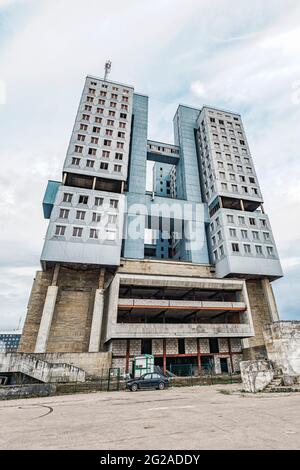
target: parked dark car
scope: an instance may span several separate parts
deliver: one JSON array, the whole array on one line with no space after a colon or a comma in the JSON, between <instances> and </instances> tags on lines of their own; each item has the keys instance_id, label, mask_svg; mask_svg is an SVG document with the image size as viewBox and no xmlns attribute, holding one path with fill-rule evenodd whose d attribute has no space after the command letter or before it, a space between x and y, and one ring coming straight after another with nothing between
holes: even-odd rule
<instances>
[{"instance_id":1,"label":"parked dark car","mask_svg":"<svg viewBox=\"0 0 300 470\"><path fill-rule=\"evenodd\" d=\"M138 378L133 379L129 380L126 384L126 388L130 389L132 391L137 391L138 389L145 390L153 388L156 389L162 390L168 386L169 384L169 379L157 373L147 373Z\"/></svg>"}]
</instances>

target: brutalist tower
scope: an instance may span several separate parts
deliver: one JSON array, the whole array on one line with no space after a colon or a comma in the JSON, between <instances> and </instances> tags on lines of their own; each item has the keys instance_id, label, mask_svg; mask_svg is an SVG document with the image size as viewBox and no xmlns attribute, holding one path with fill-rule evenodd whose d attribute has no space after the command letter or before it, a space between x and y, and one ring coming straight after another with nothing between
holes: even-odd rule
<instances>
[{"instance_id":1,"label":"brutalist tower","mask_svg":"<svg viewBox=\"0 0 300 470\"><path fill-rule=\"evenodd\" d=\"M98 367L118 367L123 371L130 371L133 356L153 353L156 365L179 372L182 365L190 365L196 373L208 368L216 373L238 371L241 359L264 357L263 325L279 320L271 282L282 276L279 259L240 114L208 106L194 107L179 105L174 117L174 143L163 143L147 139L148 97L135 92L132 86L87 75L62 171L61 181L49 181L43 203L44 216L50 220L41 257L42 270L36 273L19 351L45 355L50 360L68 360L96 375Z\"/></svg>"}]
</instances>

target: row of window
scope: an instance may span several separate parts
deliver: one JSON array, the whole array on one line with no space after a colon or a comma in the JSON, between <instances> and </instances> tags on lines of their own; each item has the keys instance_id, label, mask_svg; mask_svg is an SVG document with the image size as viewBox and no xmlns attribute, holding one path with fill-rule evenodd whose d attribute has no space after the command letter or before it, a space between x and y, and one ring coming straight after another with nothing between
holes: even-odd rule
<instances>
[{"instance_id":1,"label":"row of window","mask_svg":"<svg viewBox=\"0 0 300 470\"><path fill-rule=\"evenodd\" d=\"M96 86L100 84L101 83L101 88L108 90L111 86L112 91L121 91L121 90L118 86L106 83L93 81L91 81L90 84L92 86ZM123 93L128 94L129 94L130 90L126 88L123 88L122 91Z\"/></svg>"},{"instance_id":2,"label":"row of window","mask_svg":"<svg viewBox=\"0 0 300 470\"><path fill-rule=\"evenodd\" d=\"M109 136L114 137L125 139L126 133L122 131L117 131L114 133L112 129L105 129L105 136ZM87 136L83 134L77 134L77 140L82 142L86 142L87 140L86 138ZM99 145L99 137L93 136L91 136L90 143ZM100 129L99 131L95 133L100 133ZM98 129L100 128L95 128Z\"/></svg>"},{"instance_id":3,"label":"row of window","mask_svg":"<svg viewBox=\"0 0 300 470\"><path fill-rule=\"evenodd\" d=\"M97 239L102 238L100 239L115 240L116 238L116 232L114 231L108 231L108 230L103 233L98 229L93 228L89 228L89 238L92 239ZM85 232L85 228L81 227L72 227L72 237L78 238L82 238L82 237ZM67 226L61 225L56 225L55 228L55 236L63 236L65 235Z\"/></svg>"},{"instance_id":4,"label":"row of window","mask_svg":"<svg viewBox=\"0 0 300 470\"><path fill-rule=\"evenodd\" d=\"M250 255L254 254L258 256L264 256L264 252L263 247L262 245L255 245L254 248L254 253L252 252L252 248L250 244L243 244L242 246L238 243L231 243L231 247L232 253L242 253L246 255ZM225 246L221 245L218 250L214 250L214 255L215 261L224 256L224 247ZM271 257L275 256L275 252L273 247L271 246L267 246L266 249L266 254Z\"/></svg>"},{"instance_id":5,"label":"row of window","mask_svg":"<svg viewBox=\"0 0 300 470\"><path fill-rule=\"evenodd\" d=\"M88 205L89 200L93 198L92 196L84 195L79 195L78 202L78 204ZM73 200L74 194L66 192L63 195L63 197L62 201L67 203L71 203ZM94 197L94 204L95 206L100 207L104 205L104 197L100 197L96 196L98 197ZM120 202L116 199L110 199L109 202L109 207L112 208L117 209Z\"/></svg>"},{"instance_id":6,"label":"row of window","mask_svg":"<svg viewBox=\"0 0 300 470\"><path fill-rule=\"evenodd\" d=\"M62 208L59 213L59 218L62 219L68 219L71 210ZM92 222L100 222L104 214L96 212L92 212ZM116 224L117 222L117 215L115 214L106 214L108 215L107 222L110 224ZM77 210L76 213L76 219L79 220L85 220L86 212L87 211Z\"/></svg>"},{"instance_id":7,"label":"row of window","mask_svg":"<svg viewBox=\"0 0 300 470\"><path fill-rule=\"evenodd\" d=\"M221 190L224 191L230 191L236 193L240 192L239 191L238 185L234 184L229 185L226 183L221 182ZM241 192L244 194L249 194L249 188L246 186L241 186ZM251 194L254 196L258 195L258 189L255 187L251 187ZM215 188L212 188L212 192L213 190Z\"/></svg>"},{"instance_id":8,"label":"row of window","mask_svg":"<svg viewBox=\"0 0 300 470\"><path fill-rule=\"evenodd\" d=\"M101 161L99 167L100 170L108 171L110 166L111 168L112 166L112 171L115 173L121 173L122 171L122 165L118 164L110 165L108 164L110 163ZM86 163L85 167L90 169L95 168L95 160L86 159L85 162ZM77 157L72 157L71 164L74 166L80 166L80 162L85 160Z\"/></svg>"},{"instance_id":9,"label":"row of window","mask_svg":"<svg viewBox=\"0 0 300 470\"><path fill-rule=\"evenodd\" d=\"M118 109L118 103L116 102L107 102L106 100L100 99L98 101L96 111L94 108L94 111L98 114L104 114L104 108L110 108L110 110L114 111ZM84 105L82 109L86 111L82 114L81 120L87 120L87 122L92 115L92 111L93 109L92 105ZM128 112L128 105L126 104L121 103L120 107L121 111L125 111ZM111 116L113 116L113 113L111 113ZM120 116L121 118L121 114L120 112ZM109 110L108 113L109 115Z\"/></svg>"},{"instance_id":10,"label":"row of window","mask_svg":"<svg viewBox=\"0 0 300 470\"><path fill-rule=\"evenodd\" d=\"M113 93L110 93L110 98L113 99L117 99L119 95L120 98L121 97L123 102L128 102L129 98L128 96L129 92L128 90L126 91L124 95L120 95L117 92L117 90L113 90ZM109 92L106 90L100 90L97 95L103 97L109 97ZM88 89L88 94L94 96L96 96L96 89L91 87L89 88Z\"/></svg>"},{"instance_id":11,"label":"row of window","mask_svg":"<svg viewBox=\"0 0 300 470\"><path fill-rule=\"evenodd\" d=\"M240 231L235 228L229 228L229 234L231 238L238 238L238 234L240 234L243 240L244 239L249 239L249 234L248 230L244 229L241 229ZM215 245L221 241L222 241L222 234L221 230L219 230L216 235L212 236L212 241L213 245ZM251 234L253 241L260 241L260 236L261 236L260 232L256 231L251 231ZM268 232L262 232L263 240L266 242L270 242L271 238L270 233Z\"/></svg>"},{"instance_id":12,"label":"row of window","mask_svg":"<svg viewBox=\"0 0 300 470\"><path fill-rule=\"evenodd\" d=\"M74 148L74 152L77 153L82 153L84 148L82 145L75 145ZM111 147L113 140L103 139L103 145L107 147ZM120 149L124 149L124 142L121 142L117 141L116 144L116 148ZM87 152L90 154L95 154L97 153L93 153L93 150L97 151L97 148L89 148L91 149Z\"/></svg>"},{"instance_id":13,"label":"row of window","mask_svg":"<svg viewBox=\"0 0 300 470\"><path fill-rule=\"evenodd\" d=\"M258 221L256 218L252 217L247 217L239 215L237 217L231 214L226 214L227 222L231 224L235 224L237 219L238 224L241 225L246 225L247 222L250 226L255 226L259 223L262 228L266 228L267 227L267 223L266 219L262 218L261 217ZM215 222L211 222L210 227L212 232L218 227L221 225L220 222L220 218L216 216Z\"/></svg>"},{"instance_id":14,"label":"row of window","mask_svg":"<svg viewBox=\"0 0 300 470\"><path fill-rule=\"evenodd\" d=\"M81 115L85 117L87 112L88 112L93 114L93 107L90 105L84 105L83 109L84 113ZM104 115L104 113L105 109L101 107L98 107L94 108L94 114L96 114ZM106 117L112 118L116 118L116 111L112 110L108 110L108 116ZM127 113L121 112L119 114L119 118L122 119L126 120L127 118ZM98 122L102 122L103 116L100 116L97 121ZM84 117L83 120L88 120L86 119L88 118ZM123 122L117 120L116 122ZM112 119L108 119L109 122ZM115 125L113 124L107 124L110 125ZM113 119L112 121L115 122Z\"/></svg>"},{"instance_id":15,"label":"row of window","mask_svg":"<svg viewBox=\"0 0 300 470\"><path fill-rule=\"evenodd\" d=\"M179 154L179 150L174 148L169 147L159 146L152 144L148 144L147 146L149 150L152 150L167 153Z\"/></svg>"}]
</instances>

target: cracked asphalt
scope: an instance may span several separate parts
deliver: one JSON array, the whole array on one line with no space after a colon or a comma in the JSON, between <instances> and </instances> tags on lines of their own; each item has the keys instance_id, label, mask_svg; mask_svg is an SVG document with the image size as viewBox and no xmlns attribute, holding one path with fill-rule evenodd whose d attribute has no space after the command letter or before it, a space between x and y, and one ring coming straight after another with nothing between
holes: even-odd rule
<instances>
[{"instance_id":1,"label":"cracked asphalt","mask_svg":"<svg viewBox=\"0 0 300 470\"><path fill-rule=\"evenodd\" d=\"M4 401L0 402L0 449L103 449L107 450L136 449L155 450L242 449L300 449L300 393L282 394L241 394L239 384L227 385L201 386L177 388L172 388L163 391L117 392L106 392Z\"/></svg>"}]
</instances>

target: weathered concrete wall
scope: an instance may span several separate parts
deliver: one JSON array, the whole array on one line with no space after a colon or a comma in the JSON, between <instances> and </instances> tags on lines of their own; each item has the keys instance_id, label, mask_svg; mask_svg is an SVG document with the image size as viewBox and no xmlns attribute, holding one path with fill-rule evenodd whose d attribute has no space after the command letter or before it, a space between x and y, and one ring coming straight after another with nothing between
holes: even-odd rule
<instances>
[{"instance_id":1,"label":"weathered concrete wall","mask_svg":"<svg viewBox=\"0 0 300 470\"><path fill-rule=\"evenodd\" d=\"M88 352L96 288L98 287L99 273L98 269L88 271L84 270L80 271L61 267L59 273L57 282L58 292L47 344L46 352ZM48 271L44 272L37 272L28 305L28 311L19 348L19 352L33 353L34 352L46 296L47 289L51 283L53 272L52 268Z\"/></svg>"},{"instance_id":2,"label":"weathered concrete wall","mask_svg":"<svg viewBox=\"0 0 300 470\"><path fill-rule=\"evenodd\" d=\"M281 368L284 375L300 375L300 321L279 321L266 326L264 330L264 336L268 357L271 360L275 363L277 367Z\"/></svg>"},{"instance_id":3,"label":"weathered concrete wall","mask_svg":"<svg viewBox=\"0 0 300 470\"><path fill-rule=\"evenodd\" d=\"M255 393L261 391L271 382L274 377L274 369L272 363L269 361L240 361L240 368L243 385L243 391Z\"/></svg>"},{"instance_id":4,"label":"weathered concrete wall","mask_svg":"<svg viewBox=\"0 0 300 470\"><path fill-rule=\"evenodd\" d=\"M85 371L73 365L64 363L50 363L28 354L14 353L0 354L0 372L18 373L19 372L45 383L58 382L85 382Z\"/></svg>"},{"instance_id":5,"label":"weathered concrete wall","mask_svg":"<svg viewBox=\"0 0 300 470\"><path fill-rule=\"evenodd\" d=\"M118 269L117 273L144 274L165 275L178 276L179 271L181 276L202 277L215 277L214 270L211 265L184 263L184 262L153 260L141 260L121 259L121 264Z\"/></svg>"},{"instance_id":6,"label":"weathered concrete wall","mask_svg":"<svg viewBox=\"0 0 300 470\"><path fill-rule=\"evenodd\" d=\"M43 309L48 287L50 286L52 278L53 272L54 271L50 270L46 272L37 271L33 284L29 300L27 314L18 350L20 352L33 352L35 348L38 333Z\"/></svg>"},{"instance_id":7,"label":"weathered concrete wall","mask_svg":"<svg viewBox=\"0 0 300 470\"><path fill-rule=\"evenodd\" d=\"M266 356L263 332L264 326L272 322L272 313L267 299L265 293L264 287L261 280L247 280L246 283L249 301L252 315L252 319L255 333L255 336L250 338L245 341L246 344L246 348L254 348L253 350L248 352L248 357L258 358L256 356L256 352L261 357Z\"/></svg>"},{"instance_id":8,"label":"weathered concrete wall","mask_svg":"<svg viewBox=\"0 0 300 470\"><path fill-rule=\"evenodd\" d=\"M102 376L102 372L112 367L112 352L99 352L97 353L56 353L34 354L34 356L38 358L46 361L50 363L65 363L70 364L82 369L89 375L98 376Z\"/></svg>"}]
</instances>

